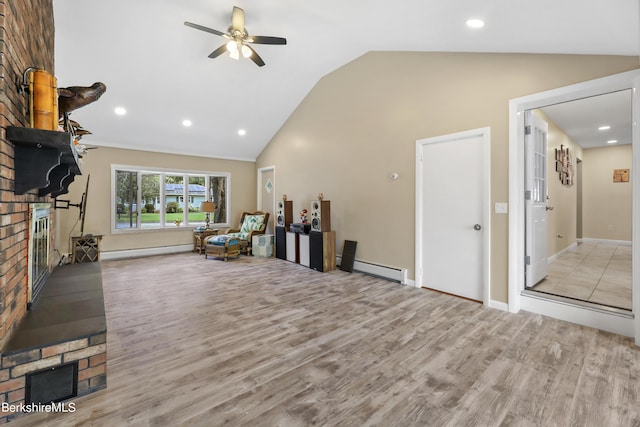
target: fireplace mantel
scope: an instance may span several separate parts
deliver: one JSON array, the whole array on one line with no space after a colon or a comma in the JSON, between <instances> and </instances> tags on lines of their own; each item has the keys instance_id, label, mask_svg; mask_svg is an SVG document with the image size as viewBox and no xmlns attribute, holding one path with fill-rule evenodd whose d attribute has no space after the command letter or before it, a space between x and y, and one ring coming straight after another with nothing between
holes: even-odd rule
<instances>
[{"instance_id":1,"label":"fireplace mantel","mask_svg":"<svg viewBox=\"0 0 640 427\"><path fill-rule=\"evenodd\" d=\"M15 186L14 193L18 195L24 194L31 190L38 189L38 196L44 196L49 194L53 197L68 193L68 187L77 175L81 175L78 154L75 148L71 133L30 128L9 126L5 129L7 138L14 144L15 160Z\"/></svg>"}]
</instances>

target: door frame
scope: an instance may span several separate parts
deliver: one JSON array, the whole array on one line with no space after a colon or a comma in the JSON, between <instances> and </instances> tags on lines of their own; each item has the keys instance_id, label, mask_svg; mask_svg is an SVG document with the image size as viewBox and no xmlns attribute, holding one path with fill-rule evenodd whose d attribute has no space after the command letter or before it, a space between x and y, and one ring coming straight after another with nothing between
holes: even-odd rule
<instances>
[{"instance_id":1,"label":"door frame","mask_svg":"<svg viewBox=\"0 0 640 427\"><path fill-rule=\"evenodd\" d=\"M623 335L634 337L636 345L640 345L640 154L640 92L640 70L634 70L510 100L509 105L509 229L508 308L510 312L516 313L521 309L580 324L605 330ZM633 254L632 269L633 296L632 307L632 316L587 307L565 301L557 301L530 295L524 293L524 234L525 230L524 211L524 114L526 110L538 108L553 104L628 89L632 89L632 148L633 152L632 169L632 214L633 218L632 247Z\"/></svg>"},{"instance_id":2,"label":"door frame","mask_svg":"<svg viewBox=\"0 0 640 427\"><path fill-rule=\"evenodd\" d=\"M259 210L262 209L262 182L263 176L266 172L273 171L273 181L272 200L271 202L272 206L272 212L275 214L276 206L276 196L275 198L276 190L276 170L275 165L271 165L266 167L258 168L257 173L257 207ZM275 224L275 215L272 215L273 219ZM273 227L274 233L275 231L275 227Z\"/></svg>"},{"instance_id":3,"label":"door frame","mask_svg":"<svg viewBox=\"0 0 640 427\"><path fill-rule=\"evenodd\" d=\"M482 207L483 241L482 245L483 257L482 263L483 271L483 305L491 306L490 292L491 262L491 146L490 127L484 127L455 133L417 140L416 145L416 163L415 228L415 287L422 288L423 263L422 256L423 241L422 237L423 227L422 223L423 213L422 205L424 200L423 193L423 180L424 174L422 158L424 145L436 143L444 143L463 138L478 137L482 138L483 150L482 162L483 172L483 198Z\"/></svg>"}]
</instances>

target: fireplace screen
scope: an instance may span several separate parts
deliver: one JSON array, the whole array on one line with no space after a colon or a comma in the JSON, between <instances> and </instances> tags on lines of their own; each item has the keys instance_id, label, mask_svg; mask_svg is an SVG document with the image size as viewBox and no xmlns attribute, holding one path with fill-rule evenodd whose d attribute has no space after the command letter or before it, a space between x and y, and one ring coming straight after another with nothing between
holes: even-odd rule
<instances>
[{"instance_id":1,"label":"fireplace screen","mask_svg":"<svg viewBox=\"0 0 640 427\"><path fill-rule=\"evenodd\" d=\"M50 242L49 236L50 214L50 204L32 204L30 207L30 219L29 242L28 265L29 276L28 277L28 300L31 304L36 298L46 281L49 274L49 264Z\"/></svg>"}]
</instances>

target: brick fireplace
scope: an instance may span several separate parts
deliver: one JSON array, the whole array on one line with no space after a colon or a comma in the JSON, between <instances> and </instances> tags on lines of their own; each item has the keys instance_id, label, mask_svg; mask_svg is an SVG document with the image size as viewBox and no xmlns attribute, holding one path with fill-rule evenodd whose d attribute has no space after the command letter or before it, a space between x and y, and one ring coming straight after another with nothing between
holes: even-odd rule
<instances>
[{"instance_id":1,"label":"brick fireplace","mask_svg":"<svg viewBox=\"0 0 640 427\"><path fill-rule=\"evenodd\" d=\"M0 361L0 394L6 403L17 404L33 402L32 396L47 396L57 401L91 393L105 388L107 371L106 348L107 337L101 276L101 267L99 263L83 263L57 267L49 277L41 293L11 339L4 347ZM46 381L30 381L34 375L52 374L72 364L74 376L70 378L51 379ZM10 410L0 412L0 422L10 420L15 414ZM74 393L67 393L71 388ZM57 394L59 388L64 389Z\"/></svg>"},{"instance_id":2,"label":"brick fireplace","mask_svg":"<svg viewBox=\"0 0 640 427\"><path fill-rule=\"evenodd\" d=\"M52 0L35 2L18 0L0 0L0 25L3 30L3 42L0 46L1 67L0 92L0 244L0 349L4 347L27 313L28 259L28 244L30 204L51 203L52 199L46 196L40 196L34 191L19 195L14 194L15 183L14 146L6 137L6 128L10 126L29 127L28 100L24 93L19 92L18 82L22 80L23 71L31 66L54 71L54 29ZM54 233L48 235L50 267L54 265ZM50 225L55 224L55 212L51 212Z\"/></svg>"},{"instance_id":3,"label":"brick fireplace","mask_svg":"<svg viewBox=\"0 0 640 427\"><path fill-rule=\"evenodd\" d=\"M30 391L35 396L48 396L42 385L48 383L39 374L60 368L60 373L71 364L76 383L71 387L78 396L106 388L106 325L99 263L56 267L58 259L54 250L56 218L54 199L35 190L15 195L16 168L15 163L15 146L7 137L7 127L29 128L28 95L21 91L24 70L33 67L54 73L54 37L55 33L52 0L25 1L21 0L0 0L0 25L2 32L0 47L0 199L0 351L0 402L11 404L27 403ZM10 420L14 414L0 412L0 423Z\"/></svg>"}]
</instances>

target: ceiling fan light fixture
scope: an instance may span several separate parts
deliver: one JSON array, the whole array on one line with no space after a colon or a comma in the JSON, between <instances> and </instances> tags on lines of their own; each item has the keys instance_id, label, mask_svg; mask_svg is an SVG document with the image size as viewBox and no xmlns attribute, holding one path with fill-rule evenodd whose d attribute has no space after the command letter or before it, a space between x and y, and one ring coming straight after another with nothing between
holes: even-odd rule
<instances>
[{"instance_id":1,"label":"ceiling fan light fixture","mask_svg":"<svg viewBox=\"0 0 640 427\"><path fill-rule=\"evenodd\" d=\"M227 50L231 53L239 51L238 50L238 46L235 40L230 40L226 45Z\"/></svg>"},{"instance_id":2,"label":"ceiling fan light fixture","mask_svg":"<svg viewBox=\"0 0 640 427\"><path fill-rule=\"evenodd\" d=\"M265 65L264 61L254 49L255 48L245 43L251 43L271 45L287 45L287 38L272 36L250 36L244 24L244 10L234 5L233 9L231 23L226 32L221 31L185 21L183 25L202 31L226 38L228 41L211 52L208 56L210 58L217 58L225 52L229 52L230 57L237 60L240 56L240 52L246 58L251 59L257 66L261 67Z\"/></svg>"}]
</instances>

